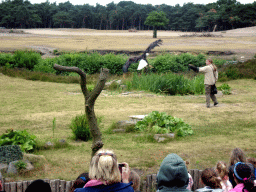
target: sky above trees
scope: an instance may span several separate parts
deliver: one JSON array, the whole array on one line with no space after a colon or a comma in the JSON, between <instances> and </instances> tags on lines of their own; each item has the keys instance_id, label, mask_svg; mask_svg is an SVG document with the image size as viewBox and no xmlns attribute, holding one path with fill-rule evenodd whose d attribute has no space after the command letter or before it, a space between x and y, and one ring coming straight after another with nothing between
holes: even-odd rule
<instances>
[{"instance_id":1,"label":"sky above trees","mask_svg":"<svg viewBox=\"0 0 256 192\"><path fill-rule=\"evenodd\" d=\"M164 4L174 6L177 4L181 5L182 6L183 4L191 2L191 3L198 4L205 4L217 2L217 0L156 0L135 0L131 2L133 2L137 4L146 4L159 5ZM74 5L78 5L89 4L95 6L96 6L96 2L97 3L104 6L112 2L113 2L116 4L123 0L70 0L69 2ZM238 0L236 1L241 3L242 4L254 3L254 0ZM69 0L47 0L51 3L52 3L56 2L57 4L66 2ZM32 4L46 2L46 0L29 0Z\"/></svg>"}]
</instances>

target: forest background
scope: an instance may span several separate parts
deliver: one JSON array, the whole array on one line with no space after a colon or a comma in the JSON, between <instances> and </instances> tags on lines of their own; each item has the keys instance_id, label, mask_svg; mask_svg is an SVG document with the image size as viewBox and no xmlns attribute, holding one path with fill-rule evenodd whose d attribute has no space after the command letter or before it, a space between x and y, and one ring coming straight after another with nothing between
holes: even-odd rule
<instances>
[{"instance_id":1,"label":"forest background","mask_svg":"<svg viewBox=\"0 0 256 192\"><path fill-rule=\"evenodd\" d=\"M163 11L169 20L169 22L167 26L159 28L159 30L199 31L212 31L217 24L216 30L225 30L237 28L255 26L256 22L256 1L250 4L242 4L234 0L220 0L214 3L210 3L205 5L199 4L188 3L181 6L178 4L174 6L167 5L165 4L152 6L152 4L137 4L131 1L121 1L116 5L113 1L105 6L98 4L94 6L88 4L80 5L73 5L68 1L64 3L51 3L48 1L38 4L32 4L26 0L5 0L0 3L0 27L5 28L86 28L102 30L127 30L133 28L140 30L144 30L153 29L149 26L146 26L144 23L149 13L153 11Z\"/></svg>"}]
</instances>

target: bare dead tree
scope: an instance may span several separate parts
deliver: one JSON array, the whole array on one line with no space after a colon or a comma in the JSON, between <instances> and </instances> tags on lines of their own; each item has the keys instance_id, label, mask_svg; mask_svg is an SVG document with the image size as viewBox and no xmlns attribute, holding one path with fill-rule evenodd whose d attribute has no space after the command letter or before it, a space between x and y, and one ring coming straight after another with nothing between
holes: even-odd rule
<instances>
[{"instance_id":1,"label":"bare dead tree","mask_svg":"<svg viewBox=\"0 0 256 192\"><path fill-rule=\"evenodd\" d=\"M63 66L56 64L54 64L54 69L56 70L68 72L75 72L79 74L81 78L80 84L85 100L85 110L86 116L88 120L90 131L92 135L93 139L92 147L92 157L99 149L103 147L103 143L101 137L101 133L99 128L97 124L97 120L96 116L94 112L94 105L97 98L99 96L105 85L109 71L109 69L103 68L100 73L99 79L96 86L95 87L92 92L89 92L86 86L86 75L80 68L76 67L71 67Z\"/></svg>"}]
</instances>

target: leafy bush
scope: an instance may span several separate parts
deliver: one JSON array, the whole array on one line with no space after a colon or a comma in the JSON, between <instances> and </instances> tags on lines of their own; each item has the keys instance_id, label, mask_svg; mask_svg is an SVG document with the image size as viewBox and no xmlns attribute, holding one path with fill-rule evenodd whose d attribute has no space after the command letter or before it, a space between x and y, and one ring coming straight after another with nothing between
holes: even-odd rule
<instances>
[{"instance_id":1,"label":"leafy bush","mask_svg":"<svg viewBox=\"0 0 256 192\"><path fill-rule=\"evenodd\" d=\"M40 60L38 64L35 65L33 71L35 71L47 73L56 73L56 71L53 67L54 64L57 63L57 58L48 58Z\"/></svg>"},{"instance_id":2,"label":"leafy bush","mask_svg":"<svg viewBox=\"0 0 256 192\"><path fill-rule=\"evenodd\" d=\"M24 161L20 160L19 161L15 163L15 165L18 171L20 171L26 169L27 165Z\"/></svg>"},{"instance_id":3,"label":"leafy bush","mask_svg":"<svg viewBox=\"0 0 256 192\"><path fill-rule=\"evenodd\" d=\"M231 94L231 87L227 84L223 84L217 88L221 91L223 91L221 92L225 95L227 95Z\"/></svg>"},{"instance_id":4,"label":"leafy bush","mask_svg":"<svg viewBox=\"0 0 256 192\"><path fill-rule=\"evenodd\" d=\"M0 136L0 146L11 145L18 145L20 146L22 151L28 152L34 150L34 149L36 146L36 136L34 135L29 134L26 130L20 131L22 130L18 130L8 129L4 134Z\"/></svg>"},{"instance_id":5,"label":"leafy bush","mask_svg":"<svg viewBox=\"0 0 256 192\"><path fill-rule=\"evenodd\" d=\"M153 111L141 121L138 121L135 126L136 129L141 132L148 133L161 134L172 133L176 133L177 136L185 136L193 134L193 131L190 125L186 124L182 119L171 116L163 112L161 113L157 111Z\"/></svg>"},{"instance_id":6,"label":"leafy bush","mask_svg":"<svg viewBox=\"0 0 256 192\"><path fill-rule=\"evenodd\" d=\"M15 64L14 62L14 67L21 68L25 68L29 70L32 70L36 64L38 64L41 59L41 55L38 53L31 51L24 51L18 50L14 53L13 57Z\"/></svg>"},{"instance_id":7,"label":"leafy bush","mask_svg":"<svg viewBox=\"0 0 256 192\"><path fill-rule=\"evenodd\" d=\"M12 67L13 67L15 62L12 54L8 53L4 53L0 54L0 66L6 66L11 68Z\"/></svg>"},{"instance_id":8,"label":"leafy bush","mask_svg":"<svg viewBox=\"0 0 256 192\"><path fill-rule=\"evenodd\" d=\"M119 75L123 73L122 71L122 67L125 63L127 59L128 58L122 55L115 55L111 53L112 54L107 54L103 56L104 68L108 68L110 70L110 74L115 74Z\"/></svg>"},{"instance_id":9,"label":"leafy bush","mask_svg":"<svg viewBox=\"0 0 256 192\"><path fill-rule=\"evenodd\" d=\"M72 120L70 127L72 131L75 140L79 139L85 141L87 141L91 139L92 138L91 135L87 118L86 119L86 115L82 114L83 115L78 115L74 118Z\"/></svg>"},{"instance_id":10,"label":"leafy bush","mask_svg":"<svg viewBox=\"0 0 256 192\"><path fill-rule=\"evenodd\" d=\"M182 72L188 70L188 64L192 64L198 67L199 67L205 64L205 56L201 54L194 56L188 53L184 53L186 54L176 55L166 54L158 56L155 58L152 64L157 72L162 73L168 72L171 71L176 73L178 72Z\"/></svg>"}]
</instances>

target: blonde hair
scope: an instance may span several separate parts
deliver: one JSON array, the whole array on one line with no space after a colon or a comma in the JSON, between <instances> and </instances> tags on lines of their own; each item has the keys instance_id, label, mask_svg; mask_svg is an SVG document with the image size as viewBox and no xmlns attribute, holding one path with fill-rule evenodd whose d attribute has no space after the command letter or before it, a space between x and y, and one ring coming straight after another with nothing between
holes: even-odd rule
<instances>
[{"instance_id":1,"label":"blonde hair","mask_svg":"<svg viewBox=\"0 0 256 192\"><path fill-rule=\"evenodd\" d=\"M113 151L112 150L108 150L100 149L100 150L96 152L91 161L89 169L89 178L102 181L105 184L111 184L121 182L121 175L118 167L117 158Z\"/></svg>"},{"instance_id":2,"label":"blonde hair","mask_svg":"<svg viewBox=\"0 0 256 192\"><path fill-rule=\"evenodd\" d=\"M228 171L227 164L225 162L221 161L219 161L216 166L217 171L222 180L224 180L224 177L227 176L228 176Z\"/></svg>"},{"instance_id":3,"label":"blonde hair","mask_svg":"<svg viewBox=\"0 0 256 192\"><path fill-rule=\"evenodd\" d=\"M243 151L239 148L236 148L232 150L230 158L230 166L231 166L237 163L238 162L246 162L246 157Z\"/></svg>"},{"instance_id":4,"label":"blonde hair","mask_svg":"<svg viewBox=\"0 0 256 192\"><path fill-rule=\"evenodd\" d=\"M133 182L132 188L133 186L134 191L141 191L139 190L140 188L140 177L136 171L132 170L130 172L129 178L129 182Z\"/></svg>"}]
</instances>

